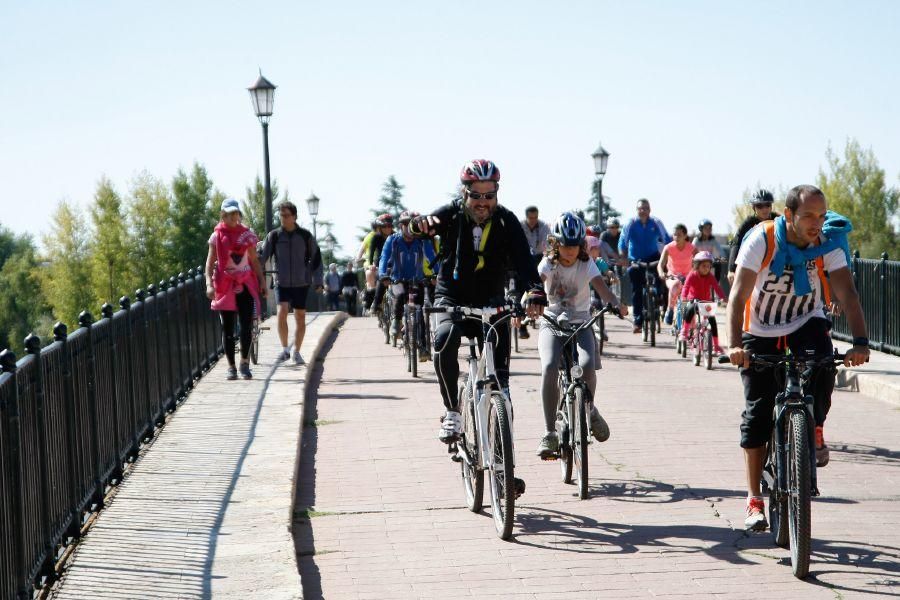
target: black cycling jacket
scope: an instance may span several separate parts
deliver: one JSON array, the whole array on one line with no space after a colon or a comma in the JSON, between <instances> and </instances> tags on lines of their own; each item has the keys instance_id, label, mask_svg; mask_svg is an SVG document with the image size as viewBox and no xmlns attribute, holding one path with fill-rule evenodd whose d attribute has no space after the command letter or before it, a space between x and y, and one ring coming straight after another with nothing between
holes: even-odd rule
<instances>
[{"instance_id":1,"label":"black cycling jacket","mask_svg":"<svg viewBox=\"0 0 900 600\"><path fill-rule=\"evenodd\" d=\"M742 223L732 239L731 247L729 255L728 268L730 272L736 272L736 259L744 237L753 227L762 221L754 214L747 217ZM780 215L773 211L771 215L772 220Z\"/></svg>"}]
</instances>

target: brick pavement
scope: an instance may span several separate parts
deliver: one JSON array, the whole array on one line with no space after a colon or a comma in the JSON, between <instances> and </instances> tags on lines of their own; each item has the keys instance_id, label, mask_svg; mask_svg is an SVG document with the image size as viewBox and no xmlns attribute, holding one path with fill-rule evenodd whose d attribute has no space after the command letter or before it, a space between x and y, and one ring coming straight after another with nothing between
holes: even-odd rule
<instances>
[{"instance_id":1,"label":"brick pavement","mask_svg":"<svg viewBox=\"0 0 900 600\"><path fill-rule=\"evenodd\" d=\"M473 514L464 508L458 468L435 437L442 408L431 366L422 369L422 381L411 381L399 352L384 346L371 318L348 321L324 361L316 399L310 397L302 453L298 508L309 507L308 518L299 518L294 527L305 598L584 598L677 597L755 598L773 593L785 598L843 598L887 596L900 593L900 414L897 408L854 392L837 391L825 435L832 449L831 464L819 474L823 497L814 502L812 577L800 582L791 575L786 552L774 546L768 534L747 535L742 529L745 493L737 427L742 406L740 379L731 366L705 371L676 356L667 334L660 348L644 347L622 321L611 322L611 342L600 378L598 405L612 427L612 440L591 446L591 499L579 502L572 486L561 484L557 463L543 463L532 455L542 431L538 391L539 381L534 335L512 361L512 393L516 411L517 475L525 477L529 489L519 502L513 541L496 539L489 513Z\"/></svg>"}]
</instances>

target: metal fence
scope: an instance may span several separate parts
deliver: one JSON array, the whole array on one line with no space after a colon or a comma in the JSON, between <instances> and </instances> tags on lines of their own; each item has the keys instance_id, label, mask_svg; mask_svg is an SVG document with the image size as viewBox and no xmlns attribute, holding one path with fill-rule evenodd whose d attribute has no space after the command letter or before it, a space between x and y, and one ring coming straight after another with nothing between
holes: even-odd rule
<instances>
[{"instance_id":1,"label":"metal fence","mask_svg":"<svg viewBox=\"0 0 900 600\"><path fill-rule=\"evenodd\" d=\"M857 252L852 260L851 268L857 290L859 294L866 322L871 347L877 350L900 356L900 261L889 261L887 253L883 253L880 259L861 259ZM851 342L852 336L845 316L841 315L834 319L833 337Z\"/></svg>"},{"instance_id":2,"label":"metal fence","mask_svg":"<svg viewBox=\"0 0 900 600\"><path fill-rule=\"evenodd\" d=\"M55 579L55 564L66 546L79 538L86 516L102 507L107 489L121 480L125 465L136 457L142 443L150 439L167 414L223 352L217 314L210 309L200 268L137 292L135 302L122 297L118 312L109 304L103 306L98 321L85 311L79 317L80 327L69 335L64 324L55 325L53 342L42 348L40 339L32 334L25 341L26 355L18 361L11 351L0 352L0 598L31 598L35 586Z\"/></svg>"}]
</instances>

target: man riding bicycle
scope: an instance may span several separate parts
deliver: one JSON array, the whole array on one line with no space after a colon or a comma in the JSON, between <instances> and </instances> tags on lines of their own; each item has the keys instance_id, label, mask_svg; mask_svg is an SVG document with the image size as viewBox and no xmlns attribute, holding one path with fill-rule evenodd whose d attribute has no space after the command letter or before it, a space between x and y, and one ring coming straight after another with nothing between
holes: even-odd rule
<instances>
[{"instance_id":1,"label":"man riding bicycle","mask_svg":"<svg viewBox=\"0 0 900 600\"><path fill-rule=\"evenodd\" d=\"M869 354L865 320L849 267L846 233L851 229L848 221L835 213L828 212L824 193L812 185L802 185L789 190L784 216L755 225L743 241L736 262L737 270L727 309L730 363L739 366L745 395L745 408L742 417L740 446L744 449L748 490L746 529L764 530L767 526L760 483L767 442L772 432L774 402L778 387L774 369L750 368L750 354L779 354L789 349L793 355L820 356L832 354L833 348L823 308L833 293L844 309L853 336L853 348L846 353L845 366L855 366L867 361ZM824 442L823 425L830 407L834 381L834 372L819 369L812 374L817 466L825 466L828 461L828 449Z\"/></svg>"},{"instance_id":2,"label":"man riding bicycle","mask_svg":"<svg viewBox=\"0 0 900 600\"><path fill-rule=\"evenodd\" d=\"M627 256L630 261L652 262L659 259L662 246L672 241L662 222L658 219L650 216L650 202L645 199L640 199L637 203L637 217L631 219L620 236L618 246L620 253ZM632 265L626 270L632 285L632 302L634 333L640 333L642 329L643 293L646 277L644 268L637 265ZM658 280L657 287L658 295L661 299L666 291L664 280Z\"/></svg>"},{"instance_id":3,"label":"man riding bicycle","mask_svg":"<svg viewBox=\"0 0 900 600\"><path fill-rule=\"evenodd\" d=\"M546 303L546 298L521 225L513 213L497 203L500 174L493 162L486 160L473 160L464 165L461 172L461 197L431 214L413 219L410 228L414 235L440 235L443 263L438 275L435 305L485 307L504 303L504 287L508 265L515 270L517 282L515 289L525 291L524 303L529 316L539 317ZM459 375L458 352L461 336L482 338L485 333L480 324L471 322L455 322L450 312L437 315L434 343L435 367L445 410L438 438L448 444L458 440L461 432L461 418L458 408L457 380ZM510 348L510 328L506 321L496 327L497 336L494 359L499 382L508 395Z\"/></svg>"},{"instance_id":4,"label":"man riding bicycle","mask_svg":"<svg viewBox=\"0 0 900 600\"><path fill-rule=\"evenodd\" d=\"M433 262L435 257L434 248L430 240L415 239L409 230L409 224L412 218L418 217L419 213L404 211L399 218L400 232L392 234L386 241L382 250L378 270L379 281L390 281L395 299L393 312L392 333L398 335L405 305L411 290L415 293L417 305L422 306L424 301L424 287L425 277L423 267L426 261ZM428 359L427 353L421 352L418 359L423 362ZM420 349L424 348L424 340L415 340L419 345ZM405 286L414 286L413 291ZM424 335L424 326L419 331Z\"/></svg>"}]
</instances>

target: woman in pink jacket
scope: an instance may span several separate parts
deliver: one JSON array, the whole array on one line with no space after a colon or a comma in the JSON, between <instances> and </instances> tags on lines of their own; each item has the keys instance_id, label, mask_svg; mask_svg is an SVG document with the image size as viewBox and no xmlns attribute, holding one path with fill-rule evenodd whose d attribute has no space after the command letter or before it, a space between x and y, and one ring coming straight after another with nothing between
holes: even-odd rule
<instances>
[{"instance_id":1,"label":"woman in pink jacket","mask_svg":"<svg viewBox=\"0 0 900 600\"><path fill-rule=\"evenodd\" d=\"M237 379L238 371L235 366L235 322L240 322L241 351L240 374L245 379L252 379L252 374L249 367L249 356L253 313L259 314L260 298L266 295L264 273L257 256L256 245L259 240L254 232L241 223L242 216L237 200L228 198L221 205L220 219L208 241L209 249L205 270L206 278L206 292L211 301L211 309L219 311L223 326L225 353L229 365L227 379L232 380Z\"/></svg>"}]
</instances>

